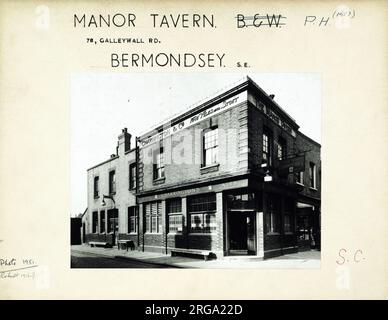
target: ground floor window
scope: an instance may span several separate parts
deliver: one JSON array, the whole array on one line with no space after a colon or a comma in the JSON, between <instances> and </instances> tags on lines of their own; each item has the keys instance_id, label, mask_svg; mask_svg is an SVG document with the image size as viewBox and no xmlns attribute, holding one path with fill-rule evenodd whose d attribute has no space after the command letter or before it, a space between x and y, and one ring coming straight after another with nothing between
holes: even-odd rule
<instances>
[{"instance_id":1,"label":"ground floor window","mask_svg":"<svg viewBox=\"0 0 388 320\"><path fill-rule=\"evenodd\" d=\"M289 233L295 232L294 231L294 215L293 215L295 203L293 199L289 198L286 198L285 204L284 223L284 232Z\"/></svg>"},{"instance_id":2,"label":"ground floor window","mask_svg":"<svg viewBox=\"0 0 388 320\"><path fill-rule=\"evenodd\" d=\"M137 225L138 218L137 213L137 207L133 206L132 207L128 207L128 233L137 233L138 228Z\"/></svg>"},{"instance_id":3,"label":"ground floor window","mask_svg":"<svg viewBox=\"0 0 388 320\"><path fill-rule=\"evenodd\" d=\"M92 233L97 233L98 227L98 212L96 211L95 210L92 214Z\"/></svg>"},{"instance_id":4,"label":"ground floor window","mask_svg":"<svg viewBox=\"0 0 388 320\"><path fill-rule=\"evenodd\" d=\"M101 211L100 212L100 233L104 233L105 231L105 210Z\"/></svg>"},{"instance_id":5,"label":"ground floor window","mask_svg":"<svg viewBox=\"0 0 388 320\"><path fill-rule=\"evenodd\" d=\"M174 215L169 215L168 220L169 218L169 225L168 232L171 233L177 233L182 232L183 221L182 214L176 214Z\"/></svg>"},{"instance_id":6,"label":"ground floor window","mask_svg":"<svg viewBox=\"0 0 388 320\"><path fill-rule=\"evenodd\" d=\"M279 215L280 211L280 198L275 196L269 196L268 199L267 210L265 226L266 226L266 233L269 234L276 234L280 232L280 225L279 221L280 219Z\"/></svg>"},{"instance_id":7,"label":"ground floor window","mask_svg":"<svg viewBox=\"0 0 388 320\"><path fill-rule=\"evenodd\" d=\"M161 202L151 202L145 204L144 212L145 214L145 224L146 228L145 229L147 233L159 233L162 231L161 212Z\"/></svg>"},{"instance_id":8,"label":"ground floor window","mask_svg":"<svg viewBox=\"0 0 388 320\"><path fill-rule=\"evenodd\" d=\"M275 233L279 233L279 218L278 213L274 212L270 212L267 214L266 225L266 233L268 234Z\"/></svg>"},{"instance_id":9,"label":"ground floor window","mask_svg":"<svg viewBox=\"0 0 388 320\"><path fill-rule=\"evenodd\" d=\"M216 231L216 220L215 216L216 208L216 193L211 193L213 194L202 195L188 198L188 210L190 225L190 233L210 233Z\"/></svg>"},{"instance_id":10,"label":"ground floor window","mask_svg":"<svg viewBox=\"0 0 388 320\"><path fill-rule=\"evenodd\" d=\"M284 217L284 232L286 232L290 233L294 230L292 230L291 215L289 214L285 214Z\"/></svg>"},{"instance_id":11,"label":"ground floor window","mask_svg":"<svg viewBox=\"0 0 388 320\"><path fill-rule=\"evenodd\" d=\"M171 233L177 233L182 232L183 225L182 208L182 201L179 197L174 199L168 199L166 202L166 208L168 219L168 232Z\"/></svg>"},{"instance_id":12,"label":"ground floor window","mask_svg":"<svg viewBox=\"0 0 388 320\"><path fill-rule=\"evenodd\" d=\"M210 233L216 231L215 213L206 213L200 214L196 213L198 214L192 214L190 215L191 219L190 232L195 233Z\"/></svg>"}]
</instances>

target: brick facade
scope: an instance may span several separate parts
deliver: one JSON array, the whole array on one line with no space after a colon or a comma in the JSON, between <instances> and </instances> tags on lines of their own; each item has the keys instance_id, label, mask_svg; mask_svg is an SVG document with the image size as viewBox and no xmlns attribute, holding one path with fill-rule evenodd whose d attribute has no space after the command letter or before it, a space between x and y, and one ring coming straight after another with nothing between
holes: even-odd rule
<instances>
[{"instance_id":1,"label":"brick facade","mask_svg":"<svg viewBox=\"0 0 388 320\"><path fill-rule=\"evenodd\" d=\"M320 145L301 133L295 121L269 96L248 77L244 82L137 138L135 147L131 149L131 138L125 128L119 138L117 152L107 161L88 170L88 210L84 220L87 226L87 239L106 241L114 245L114 238L132 240L138 250L153 251L168 253L175 248L191 250L209 250L217 257L235 254L253 254L260 257L270 257L298 250L300 244L298 223L309 219L297 218L306 214L306 208L311 208L310 216L320 216L320 178L321 174ZM107 234L108 217L105 218L105 233L93 232L93 212L106 212L113 209L118 209L118 230ZM316 165L316 186L312 189L306 184L297 184L294 170L298 170L292 159L300 159L302 154L304 158L304 177L307 181L311 164ZM128 207L137 207L137 233L129 233L128 218ZM269 145L272 160L263 165L263 132L269 135ZM136 189L129 190L130 163L136 163ZM109 173L113 169L116 173L116 193L109 195ZM168 212L167 202L176 198L178 212ZM99 176L100 197L94 197L94 179ZM170 213L175 224L173 231L169 231ZM320 225L313 222L315 235L319 232ZM106 205L101 207L102 195L112 196L105 199ZM291 162L284 172L284 164L289 158ZM160 204L154 207L149 204L156 201ZM277 158L278 153L282 155L282 160ZM160 230L156 227L160 220Z\"/></svg>"}]
</instances>

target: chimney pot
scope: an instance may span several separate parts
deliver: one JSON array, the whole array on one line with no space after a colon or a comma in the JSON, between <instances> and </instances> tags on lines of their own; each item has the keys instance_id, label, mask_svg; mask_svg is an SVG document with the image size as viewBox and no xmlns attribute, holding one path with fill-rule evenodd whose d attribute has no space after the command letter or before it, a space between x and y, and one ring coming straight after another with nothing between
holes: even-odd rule
<instances>
[{"instance_id":1,"label":"chimney pot","mask_svg":"<svg viewBox=\"0 0 388 320\"><path fill-rule=\"evenodd\" d=\"M270 93L269 98L273 100L275 96L274 94L271 94Z\"/></svg>"}]
</instances>

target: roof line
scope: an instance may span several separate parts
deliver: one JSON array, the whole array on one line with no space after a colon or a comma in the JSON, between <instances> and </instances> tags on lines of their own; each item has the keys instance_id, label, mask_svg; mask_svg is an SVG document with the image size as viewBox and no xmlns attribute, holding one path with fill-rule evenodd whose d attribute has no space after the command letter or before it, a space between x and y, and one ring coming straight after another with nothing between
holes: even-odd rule
<instances>
[{"instance_id":1,"label":"roof line","mask_svg":"<svg viewBox=\"0 0 388 320\"><path fill-rule=\"evenodd\" d=\"M148 133L153 131L164 124L170 122L176 118L183 115L193 109L200 106L205 103L220 96L225 92L232 89L240 84L242 84L247 81L251 80L252 81L248 76L244 76L244 77L226 86L221 89L218 90L209 96L206 97L192 104L178 112L177 112L171 116L170 116L159 122L155 125L151 126L150 129L145 130L139 134L138 133L138 137L142 137Z\"/></svg>"}]
</instances>

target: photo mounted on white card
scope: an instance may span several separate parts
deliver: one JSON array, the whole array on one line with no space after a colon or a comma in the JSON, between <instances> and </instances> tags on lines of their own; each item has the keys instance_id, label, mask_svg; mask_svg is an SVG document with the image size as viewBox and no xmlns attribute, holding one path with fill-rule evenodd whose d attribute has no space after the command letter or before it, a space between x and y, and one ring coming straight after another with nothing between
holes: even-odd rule
<instances>
[{"instance_id":1,"label":"photo mounted on white card","mask_svg":"<svg viewBox=\"0 0 388 320\"><path fill-rule=\"evenodd\" d=\"M199 73L181 74L175 73L103 74L84 73L72 75L71 92L71 130L72 268L161 268L320 268L321 206L321 75L316 73L277 73L267 74ZM105 255L124 258L110 264L100 257Z\"/></svg>"}]
</instances>

